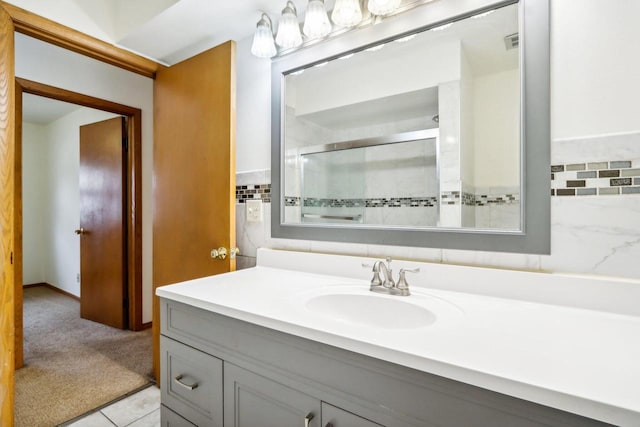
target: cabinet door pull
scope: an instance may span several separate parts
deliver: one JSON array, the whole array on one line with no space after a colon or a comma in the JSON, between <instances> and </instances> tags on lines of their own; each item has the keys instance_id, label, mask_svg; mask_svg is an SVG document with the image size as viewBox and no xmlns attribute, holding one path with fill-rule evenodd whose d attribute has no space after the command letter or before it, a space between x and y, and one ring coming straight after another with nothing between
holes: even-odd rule
<instances>
[{"instance_id":1,"label":"cabinet door pull","mask_svg":"<svg viewBox=\"0 0 640 427\"><path fill-rule=\"evenodd\" d=\"M310 426L310 422L313 420L314 416L314 414L312 413L308 413L304 420L304 427L308 427Z\"/></svg>"},{"instance_id":2,"label":"cabinet door pull","mask_svg":"<svg viewBox=\"0 0 640 427\"><path fill-rule=\"evenodd\" d=\"M174 378L175 382L176 382L181 386L189 390L193 390L198 387L198 383L196 382L192 384L189 384L185 383L182 381L183 375L178 375L178 376Z\"/></svg>"}]
</instances>

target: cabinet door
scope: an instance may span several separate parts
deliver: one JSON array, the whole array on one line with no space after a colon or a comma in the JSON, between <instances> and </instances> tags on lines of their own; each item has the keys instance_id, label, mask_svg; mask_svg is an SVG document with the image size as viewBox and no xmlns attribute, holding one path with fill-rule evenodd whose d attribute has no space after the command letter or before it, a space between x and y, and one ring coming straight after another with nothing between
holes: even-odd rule
<instances>
[{"instance_id":1,"label":"cabinet door","mask_svg":"<svg viewBox=\"0 0 640 427\"><path fill-rule=\"evenodd\" d=\"M223 388L222 360L209 355L166 337L161 336L161 396L162 404L166 406L191 422L202 427L208 426L223 427Z\"/></svg>"},{"instance_id":2,"label":"cabinet door","mask_svg":"<svg viewBox=\"0 0 640 427\"><path fill-rule=\"evenodd\" d=\"M161 427L193 427L196 426L180 416L163 405L161 405Z\"/></svg>"},{"instance_id":3,"label":"cabinet door","mask_svg":"<svg viewBox=\"0 0 640 427\"><path fill-rule=\"evenodd\" d=\"M380 424L373 422L349 412L326 403L322 401L322 421L321 423L322 427L385 427Z\"/></svg>"},{"instance_id":4,"label":"cabinet door","mask_svg":"<svg viewBox=\"0 0 640 427\"><path fill-rule=\"evenodd\" d=\"M224 383L225 427L320 427L320 404L319 400L254 373L225 362L224 367Z\"/></svg>"}]
</instances>

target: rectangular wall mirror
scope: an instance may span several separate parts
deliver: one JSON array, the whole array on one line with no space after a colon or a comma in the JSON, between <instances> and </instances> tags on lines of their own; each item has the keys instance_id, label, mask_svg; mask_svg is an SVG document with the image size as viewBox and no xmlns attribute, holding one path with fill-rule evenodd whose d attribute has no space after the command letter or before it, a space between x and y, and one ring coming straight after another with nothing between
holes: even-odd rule
<instances>
[{"instance_id":1,"label":"rectangular wall mirror","mask_svg":"<svg viewBox=\"0 0 640 427\"><path fill-rule=\"evenodd\" d=\"M431 2L369 28L365 28L285 56L272 64L273 99L272 236L278 237L449 248L538 253L549 252L549 92L548 1L523 0L504 2L473 2L475 9L466 11L463 2Z\"/></svg>"}]
</instances>

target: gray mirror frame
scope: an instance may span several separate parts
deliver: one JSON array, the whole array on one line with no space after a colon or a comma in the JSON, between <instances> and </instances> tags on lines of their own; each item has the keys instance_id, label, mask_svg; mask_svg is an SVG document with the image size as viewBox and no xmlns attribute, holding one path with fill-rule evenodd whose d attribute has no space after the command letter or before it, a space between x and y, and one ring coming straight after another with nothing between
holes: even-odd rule
<instances>
[{"instance_id":1,"label":"gray mirror frame","mask_svg":"<svg viewBox=\"0 0 640 427\"><path fill-rule=\"evenodd\" d=\"M271 66L272 92L271 114L272 118L272 200L271 237L276 238L312 240L387 245L542 254L550 254L550 37L549 0L522 0L494 1L463 0L456 2L433 2L387 20L377 25L351 32L319 44L309 46L273 61ZM283 223L283 198L284 178L281 167L283 159L283 126L282 101L284 93L284 76L288 73L336 58L350 52L360 51L375 44L462 19L481 12L515 3L520 3L521 89L522 102L521 115L521 179L522 184L521 205L521 231L448 228L355 227Z\"/></svg>"}]
</instances>

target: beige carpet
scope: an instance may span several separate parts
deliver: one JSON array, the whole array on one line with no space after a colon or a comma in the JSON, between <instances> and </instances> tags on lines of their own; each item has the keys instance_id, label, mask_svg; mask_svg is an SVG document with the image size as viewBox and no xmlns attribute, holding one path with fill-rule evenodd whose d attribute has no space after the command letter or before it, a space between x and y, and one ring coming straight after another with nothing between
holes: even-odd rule
<instances>
[{"instance_id":1,"label":"beige carpet","mask_svg":"<svg viewBox=\"0 0 640 427\"><path fill-rule=\"evenodd\" d=\"M139 332L124 331L79 318L79 302L45 287L35 287L24 289L24 332L25 366L16 371L15 419L17 427L27 427L54 426L98 407L151 381L152 362L150 330Z\"/></svg>"}]
</instances>

